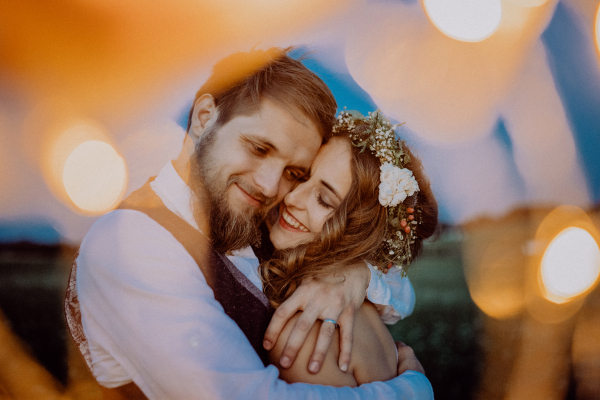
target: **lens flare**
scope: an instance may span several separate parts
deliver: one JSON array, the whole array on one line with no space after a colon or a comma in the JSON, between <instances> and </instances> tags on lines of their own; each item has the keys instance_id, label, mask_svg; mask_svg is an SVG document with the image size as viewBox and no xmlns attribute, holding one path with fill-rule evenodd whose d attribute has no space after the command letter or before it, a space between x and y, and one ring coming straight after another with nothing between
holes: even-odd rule
<instances>
[{"instance_id":1,"label":"lens flare","mask_svg":"<svg viewBox=\"0 0 600 400\"><path fill-rule=\"evenodd\" d=\"M110 209L120 201L125 191L127 180L127 173L125 161L115 150L111 145L101 141L87 141L78 146L68 157L65 163L63 173L63 181L66 192L75 205L85 212L94 213L102 213Z\"/></svg>"},{"instance_id":2,"label":"lens flare","mask_svg":"<svg viewBox=\"0 0 600 400\"><path fill-rule=\"evenodd\" d=\"M502 6L500 0L424 0L424 6L427 13L432 22L441 32L450 37L457 40L469 42L476 42L481 41L492 35L498 28L500 24L502 13Z\"/></svg>"},{"instance_id":3,"label":"lens flare","mask_svg":"<svg viewBox=\"0 0 600 400\"><path fill-rule=\"evenodd\" d=\"M563 303L586 291L594 285L600 274L600 250L595 240L585 229L570 227L559 233L552 241L546 250L542 259L541 270L541 278L546 298L556 303Z\"/></svg>"}]
</instances>

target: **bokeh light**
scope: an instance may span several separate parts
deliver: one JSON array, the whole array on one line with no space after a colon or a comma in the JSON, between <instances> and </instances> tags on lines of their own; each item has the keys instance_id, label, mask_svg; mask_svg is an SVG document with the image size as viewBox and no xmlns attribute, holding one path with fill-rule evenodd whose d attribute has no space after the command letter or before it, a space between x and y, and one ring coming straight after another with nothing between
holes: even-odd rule
<instances>
[{"instance_id":1,"label":"bokeh light","mask_svg":"<svg viewBox=\"0 0 600 400\"><path fill-rule=\"evenodd\" d=\"M75 205L84 211L92 213L103 213L116 205L121 199L125 191L127 180L127 173L125 161L110 144L100 141L87 141L77 147L68 157L65 163L63 173L63 180L66 192Z\"/></svg>"},{"instance_id":2,"label":"bokeh light","mask_svg":"<svg viewBox=\"0 0 600 400\"><path fill-rule=\"evenodd\" d=\"M600 3L598 6L597 14L596 12L595 29L595 35L596 43L599 53L600 51Z\"/></svg>"},{"instance_id":3,"label":"bokeh light","mask_svg":"<svg viewBox=\"0 0 600 400\"><path fill-rule=\"evenodd\" d=\"M598 245L600 241L600 234L587 213L580 208L572 205L564 205L556 208L546 215L537 228L535 236L537 250L530 257L528 269L527 290L527 311L537 320L544 323L558 323L566 320L575 314L584 303L588 295L598 283L600 252Z\"/></svg>"},{"instance_id":4,"label":"bokeh light","mask_svg":"<svg viewBox=\"0 0 600 400\"><path fill-rule=\"evenodd\" d=\"M113 136L97 121L86 118L75 110L68 110L67 103L59 103L65 107L56 107L46 102L30 115L23 132L23 149L30 152L30 156L34 158L46 185L55 198L78 214L89 215L99 215L117 204L124 193L128 179L127 168L123 159L115 150Z\"/></svg>"},{"instance_id":5,"label":"bokeh light","mask_svg":"<svg viewBox=\"0 0 600 400\"><path fill-rule=\"evenodd\" d=\"M358 20L346 42L345 55L348 70L357 83L369 94L380 109L390 117L407 122L406 126L421 137L432 143L453 143L482 138L491 132L498 121L499 112L506 102L506 98L515 88L515 81L523 71L523 61L548 25L554 9L555 2L547 2L539 7L529 8L508 2L503 2L501 22L496 32L488 38L475 43L456 40L443 33L431 23L423 8L405 4L376 9Z\"/></svg>"},{"instance_id":6,"label":"bokeh light","mask_svg":"<svg viewBox=\"0 0 600 400\"><path fill-rule=\"evenodd\" d=\"M527 212L518 211L499 220L475 221L465 226L465 239L463 243L463 259L466 279L471 297L480 310L490 317L500 320L513 317L521 312L525 306L524 285L524 268L527 256L524 250L531 231Z\"/></svg>"},{"instance_id":7,"label":"bokeh light","mask_svg":"<svg viewBox=\"0 0 600 400\"><path fill-rule=\"evenodd\" d=\"M600 274L600 250L595 240L585 229L570 227L559 233L552 241L546 250L542 259L541 272L541 278L546 297L553 302L560 303L568 301L573 297L586 291L593 286Z\"/></svg>"},{"instance_id":8,"label":"bokeh light","mask_svg":"<svg viewBox=\"0 0 600 400\"><path fill-rule=\"evenodd\" d=\"M537 7L542 5L546 3L548 0L507 0L510 1L510 2L522 7Z\"/></svg>"},{"instance_id":9,"label":"bokeh light","mask_svg":"<svg viewBox=\"0 0 600 400\"><path fill-rule=\"evenodd\" d=\"M500 0L424 0L425 9L433 24L442 32L450 37L461 41L476 42L483 40L493 34L498 28L500 24L502 13L502 5Z\"/></svg>"}]
</instances>

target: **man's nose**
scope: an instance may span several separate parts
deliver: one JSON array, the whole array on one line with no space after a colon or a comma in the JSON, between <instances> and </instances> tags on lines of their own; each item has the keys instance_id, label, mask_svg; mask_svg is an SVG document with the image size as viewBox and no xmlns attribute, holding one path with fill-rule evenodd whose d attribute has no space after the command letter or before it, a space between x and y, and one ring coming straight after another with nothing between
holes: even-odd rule
<instances>
[{"instance_id":1,"label":"man's nose","mask_svg":"<svg viewBox=\"0 0 600 400\"><path fill-rule=\"evenodd\" d=\"M261 191L264 196L268 198L273 198L277 196L279 188L279 184L281 180L283 172L283 168L271 165L265 165L257 171L254 177L254 181L257 186Z\"/></svg>"}]
</instances>

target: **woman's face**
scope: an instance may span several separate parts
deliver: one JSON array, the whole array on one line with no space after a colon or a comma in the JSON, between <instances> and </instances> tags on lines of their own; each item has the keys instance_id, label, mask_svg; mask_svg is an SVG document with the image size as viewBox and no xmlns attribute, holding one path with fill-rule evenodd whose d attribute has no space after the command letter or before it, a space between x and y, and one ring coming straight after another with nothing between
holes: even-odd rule
<instances>
[{"instance_id":1,"label":"woman's face","mask_svg":"<svg viewBox=\"0 0 600 400\"><path fill-rule=\"evenodd\" d=\"M350 144L346 139L332 138L327 144L321 147L311 167L310 179L300 184L292 191L286 195L279 207L279 220L271 227L270 238L276 249L292 248L315 239L319 236L326 220L339 205L349 192L352 181L350 166L351 156Z\"/></svg>"}]
</instances>

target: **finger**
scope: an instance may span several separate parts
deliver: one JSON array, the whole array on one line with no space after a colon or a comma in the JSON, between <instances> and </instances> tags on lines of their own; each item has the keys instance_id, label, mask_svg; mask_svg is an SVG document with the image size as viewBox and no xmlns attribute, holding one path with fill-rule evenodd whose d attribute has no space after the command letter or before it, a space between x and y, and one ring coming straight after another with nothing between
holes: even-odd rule
<instances>
[{"instance_id":1,"label":"finger","mask_svg":"<svg viewBox=\"0 0 600 400\"><path fill-rule=\"evenodd\" d=\"M310 360L308 369L308 371L315 374L319 372L332 341L336 329L336 325L332 322L324 321L321 325L318 336L316 344Z\"/></svg>"},{"instance_id":2,"label":"finger","mask_svg":"<svg viewBox=\"0 0 600 400\"><path fill-rule=\"evenodd\" d=\"M418 371L425 374L424 370L421 364L416 357L412 348L400 342L401 344L398 348L398 361L399 359L398 368L398 375L400 375L408 370Z\"/></svg>"},{"instance_id":3,"label":"finger","mask_svg":"<svg viewBox=\"0 0 600 400\"><path fill-rule=\"evenodd\" d=\"M292 364L305 341L307 336L315 322L317 318L317 314L313 314L310 310L305 310L296 321L284 348L280 360L280 366L284 368L289 368Z\"/></svg>"},{"instance_id":4,"label":"finger","mask_svg":"<svg viewBox=\"0 0 600 400\"><path fill-rule=\"evenodd\" d=\"M340 318L339 324L340 328L340 354L338 362L339 367L343 372L347 372L351 359L351 355L353 342L354 322L354 312L348 311L343 314Z\"/></svg>"},{"instance_id":5,"label":"finger","mask_svg":"<svg viewBox=\"0 0 600 400\"><path fill-rule=\"evenodd\" d=\"M276 309L264 335L263 346L266 350L271 350L276 342L281 332L291 317L295 315L297 311L302 310L301 298L292 296Z\"/></svg>"}]
</instances>

